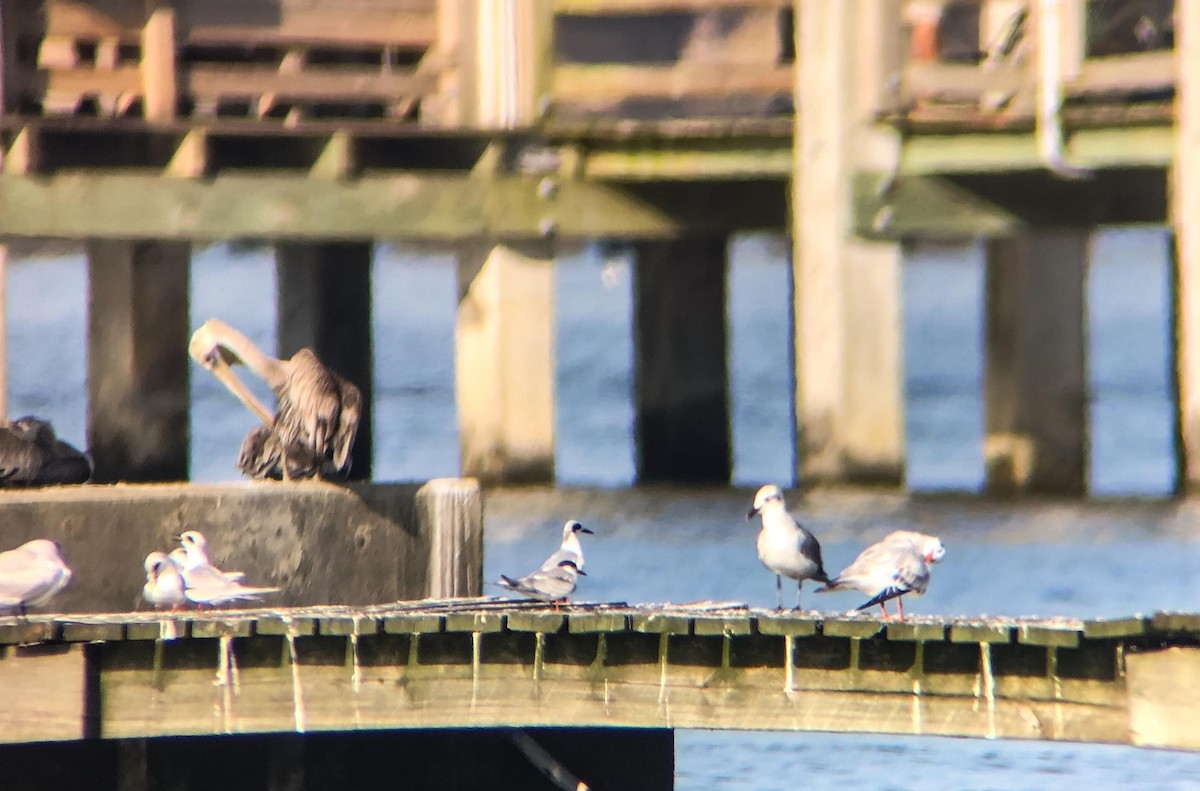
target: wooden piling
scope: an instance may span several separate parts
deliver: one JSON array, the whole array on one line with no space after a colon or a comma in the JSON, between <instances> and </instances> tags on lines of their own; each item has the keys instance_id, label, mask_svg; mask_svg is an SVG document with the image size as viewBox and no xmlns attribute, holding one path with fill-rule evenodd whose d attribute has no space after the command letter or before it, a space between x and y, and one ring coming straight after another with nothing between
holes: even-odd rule
<instances>
[{"instance_id":1,"label":"wooden piling","mask_svg":"<svg viewBox=\"0 0 1200 791\"><path fill-rule=\"evenodd\" d=\"M370 480L373 455L373 385L374 381L371 292L372 245L368 242L287 243L276 245L276 272L278 295L277 342L280 357L288 358L302 347L311 347L325 364L354 383L362 393L362 408L359 426L351 453L350 479Z\"/></svg>"},{"instance_id":2,"label":"wooden piling","mask_svg":"<svg viewBox=\"0 0 1200 791\"><path fill-rule=\"evenodd\" d=\"M904 475L903 396L900 300L900 252L897 243L865 241L851 234L850 195L852 172L866 167L893 173L899 158L899 142L895 130L874 124L872 113L891 85L898 47L899 6L897 2L797 3L795 151L792 177L793 299L798 478L806 485L837 482L900 485Z\"/></svg>"},{"instance_id":3,"label":"wooden piling","mask_svg":"<svg viewBox=\"0 0 1200 791\"><path fill-rule=\"evenodd\" d=\"M1170 181L1170 219L1174 236L1174 336L1177 425L1177 491L1187 494L1200 492L1200 176L1200 75L1195 64L1200 61L1200 3L1179 2L1175 8L1176 31L1175 48L1176 69L1175 152Z\"/></svg>"},{"instance_id":4,"label":"wooden piling","mask_svg":"<svg viewBox=\"0 0 1200 791\"><path fill-rule=\"evenodd\" d=\"M642 482L728 483L732 470L726 322L727 239L723 237L692 237L679 240L637 243L634 284L634 347L635 434L637 479Z\"/></svg>"},{"instance_id":5,"label":"wooden piling","mask_svg":"<svg viewBox=\"0 0 1200 791\"><path fill-rule=\"evenodd\" d=\"M93 240L87 245L89 290L88 335L88 448L96 465L93 478L96 482L185 480L188 476L189 426L188 300L190 247L187 243Z\"/></svg>"},{"instance_id":6,"label":"wooden piling","mask_svg":"<svg viewBox=\"0 0 1200 791\"><path fill-rule=\"evenodd\" d=\"M458 308L456 324L456 392L459 420L462 474L490 482L549 482L554 478L554 285L552 243L540 242L498 245L487 243L460 247L457 264L458 282Z\"/></svg>"},{"instance_id":7,"label":"wooden piling","mask_svg":"<svg viewBox=\"0 0 1200 791\"><path fill-rule=\"evenodd\" d=\"M1088 461L1088 428L1085 282L1090 236L1082 230L1033 231L1021 236L989 240L986 247L985 412L985 447L986 491L1001 495L1034 493L1079 496L1086 492Z\"/></svg>"}]
</instances>

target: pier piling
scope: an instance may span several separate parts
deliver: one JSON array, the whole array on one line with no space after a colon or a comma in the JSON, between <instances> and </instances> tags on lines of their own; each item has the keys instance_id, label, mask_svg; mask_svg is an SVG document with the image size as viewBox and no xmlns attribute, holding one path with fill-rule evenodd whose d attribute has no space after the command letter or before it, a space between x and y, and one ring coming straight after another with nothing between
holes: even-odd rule
<instances>
[{"instance_id":1,"label":"pier piling","mask_svg":"<svg viewBox=\"0 0 1200 791\"><path fill-rule=\"evenodd\" d=\"M798 477L804 484L837 483L901 484L904 474L903 370L901 348L900 249L895 241L867 241L851 234L851 174L864 167L894 172L899 160L898 134L872 122L872 114L892 76L896 44L891 33L899 24L898 3L886 2L805 3L797 34L795 141L792 178L793 301Z\"/></svg>"},{"instance_id":2,"label":"pier piling","mask_svg":"<svg viewBox=\"0 0 1200 791\"><path fill-rule=\"evenodd\" d=\"M637 479L644 482L728 483L732 470L726 324L727 239L723 237L688 237L680 240L637 242L634 275L634 361Z\"/></svg>"},{"instance_id":3,"label":"pier piling","mask_svg":"<svg viewBox=\"0 0 1200 791\"><path fill-rule=\"evenodd\" d=\"M88 448L96 465L93 480L100 482L134 481L141 482L180 481L188 478L189 434L189 289L190 244L179 242L151 242L120 240L93 240L88 243Z\"/></svg>"},{"instance_id":4,"label":"pier piling","mask_svg":"<svg viewBox=\"0 0 1200 791\"><path fill-rule=\"evenodd\" d=\"M1089 427L1085 286L1090 235L1082 230L1040 230L1019 236L989 240L986 246L985 419L985 487L990 494L1064 494L1078 497L1086 493Z\"/></svg>"},{"instance_id":5,"label":"pier piling","mask_svg":"<svg viewBox=\"0 0 1200 791\"><path fill-rule=\"evenodd\" d=\"M373 451L373 428L372 415L374 372L373 360L371 271L373 245L369 242L337 242L297 243L289 242L276 244L276 272L278 295L277 342L279 355L286 359L305 346L313 348L322 362L355 384L362 392L362 412L352 452L349 477L353 480L371 479Z\"/></svg>"},{"instance_id":6,"label":"pier piling","mask_svg":"<svg viewBox=\"0 0 1200 791\"><path fill-rule=\"evenodd\" d=\"M457 257L458 309L456 324L456 373L462 473L489 482L524 483L550 482L554 477L554 290L553 247L550 241L462 244Z\"/></svg>"}]
</instances>

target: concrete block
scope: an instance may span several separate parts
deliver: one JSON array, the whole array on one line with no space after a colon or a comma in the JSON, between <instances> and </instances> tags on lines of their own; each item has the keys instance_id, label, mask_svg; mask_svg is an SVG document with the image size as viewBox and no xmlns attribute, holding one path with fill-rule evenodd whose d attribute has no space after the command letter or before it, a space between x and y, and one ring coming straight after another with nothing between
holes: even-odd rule
<instances>
[{"instance_id":1,"label":"concrete block","mask_svg":"<svg viewBox=\"0 0 1200 791\"><path fill-rule=\"evenodd\" d=\"M244 571L250 584L282 587L280 592L263 600L272 607L330 604L365 605L426 597L435 579L438 595L479 595L482 583L482 504L477 483L467 479L441 479L422 484L362 484L346 487L320 482L286 483L95 485L0 492L0 550L13 548L34 537L57 540L75 573L69 586L42 609L70 613L121 611L147 607L139 598L144 581L143 560L151 550L169 550L178 544L171 538L186 530L199 530L208 538L211 562L223 569Z\"/></svg>"}]
</instances>

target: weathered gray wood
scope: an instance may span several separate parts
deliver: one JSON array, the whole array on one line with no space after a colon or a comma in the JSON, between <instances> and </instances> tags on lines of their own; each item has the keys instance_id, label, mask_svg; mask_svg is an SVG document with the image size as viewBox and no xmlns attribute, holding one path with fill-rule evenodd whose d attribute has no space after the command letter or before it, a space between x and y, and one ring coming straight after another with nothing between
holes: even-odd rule
<instances>
[{"instance_id":1,"label":"weathered gray wood","mask_svg":"<svg viewBox=\"0 0 1200 791\"><path fill-rule=\"evenodd\" d=\"M1200 170L1200 76L1194 66L1200 56L1200 5L1181 2L1175 10L1176 28L1175 56L1178 81L1176 104L1176 132L1171 166L1170 213L1173 235L1173 338L1176 408L1177 490L1182 493L1200 492L1200 231L1195 218L1200 217L1200 180L1195 176Z\"/></svg>"},{"instance_id":2,"label":"weathered gray wood","mask_svg":"<svg viewBox=\"0 0 1200 791\"><path fill-rule=\"evenodd\" d=\"M990 493L1082 495L1086 490L1088 462L1088 436L1085 280L1089 250L1089 236L1081 231L1036 231L1011 238L990 240L987 244L985 407L985 448L986 488Z\"/></svg>"},{"instance_id":3,"label":"weathered gray wood","mask_svg":"<svg viewBox=\"0 0 1200 791\"><path fill-rule=\"evenodd\" d=\"M88 447L96 467L93 478L96 482L185 480L188 476L189 424L188 298L190 247L186 243L91 240L88 244Z\"/></svg>"},{"instance_id":4,"label":"weathered gray wood","mask_svg":"<svg viewBox=\"0 0 1200 791\"><path fill-rule=\"evenodd\" d=\"M495 244L488 242L463 245L458 251L458 309L456 323L456 391L460 436L461 472L488 482L530 483L554 480L554 311L553 244L545 240L521 244Z\"/></svg>"},{"instance_id":5,"label":"weathered gray wood","mask_svg":"<svg viewBox=\"0 0 1200 791\"><path fill-rule=\"evenodd\" d=\"M900 252L897 245L860 240L851 236L851 173L867 166L890 172L899 163L899 141L895 133L871 123L872 114L890 74L893 47L888 46L899 23L897 2L806 3L796 39L796 118L792 182L793 318L798 479L807 484L851 482L897 485L903 480L904 461L902 356L900 352Z\"/></svg>"},{"instance_id":6,"label":"weathered gray wood","mask_svg":"<svg viewBox=\"0 0 1200 791\"><path fill-rule=\"evenodd\" d=\"M370 480L373 460L373 386L374 382L371 278L373 249L370 242L325 242L311 244L281 243L276 246L276 279L278 295L277 342L280 357L289 358L301 348L312 348L323 363L355 384L362 393L360 421L352 450L349 477L353 480Z\"/></svg>"},{"instance_id":7,"label":"weathered gray wood","mask_svg":"<svg viewBox=\"0 0 1200 791\"><path fill-rule=\"evenodd\" d=\"M85 654L83 645L44 644L25 647L11 646L0 648L0 687L3 691L4 703L0 708L0 742L32 742L82 739L90 735L86 718L88 704Z\"/></svg>"},{"instance_id":8,"label":"weathered gray wood","mask_svg":"<svg viewBox=\"0 0 1200 791\"><path fill-rule=\"evenodd\" d=\"M1200 730L1197 726L1197 714L1200 710L1200 649L1193 647L1172 647L1167 649L1128 653L1125 658L1129 686L1131 742L1137 745L1178 749L1200 750Z\"/></svg>"},{"instance_id":9,"label":"weathered gray wood","mask_svg":"<svg viewBox=\"0 0 1200 791\"><path fill-rule=\"evenodd\" d=\"M96 237L214 240L247 237L318 241L339 238L466 240L502 234L507 238L542 239L548 219L563 237L671 238L691 232L717 233L783 228L786 214L778 185L750 182L687 183L681 170L670 182L638 185L564 180L549 201L538 193L541 177L500 177L486 181L463 174L426 173L387 176L371 175L344 181L298 175L224 173L206 181L99 171L42 176L0 175L0 234L81 239Z\"/></svg>"},{"instance_id":10,"label":"weathered gray wood","mask_svg":"<svg viewBox=\"0 0 1200 791\"><path fill-rule=\"evenodd\" d=\"M668 242L641 242L635 245L634 308L634 381L636 465L638 481L644 482L728 482L732 468L726 320L727 239L717 236L696 236Z\"/></svg>"}]
</instances>

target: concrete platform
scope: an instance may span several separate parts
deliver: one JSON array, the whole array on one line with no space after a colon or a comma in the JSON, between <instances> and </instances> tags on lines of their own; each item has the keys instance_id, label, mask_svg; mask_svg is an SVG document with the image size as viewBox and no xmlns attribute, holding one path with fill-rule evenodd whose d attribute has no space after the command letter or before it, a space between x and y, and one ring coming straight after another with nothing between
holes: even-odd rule
<instances>
[{"instance_id":1,"label":"concrete platform","mask_svg":"<svg viewBox=\"0 0 1200 791\"><path fill-rule=\"evenodd\" d=\"M0 492L0 550L8 550L36 537L57 540L75 574L69 586L43 608L64 613L122 612L140 604L146 554L179 545L172 537L186 530L198 530L208 538L211 562L226 570L242 570L251 584L283 588L264 602L273 606L340 604L359 606L428 597L479 595L482 581L482 501L478 485L473 479L436 479L426 483L335 485L321 482L80 486Z\"/></svg>"}]
</instances>

